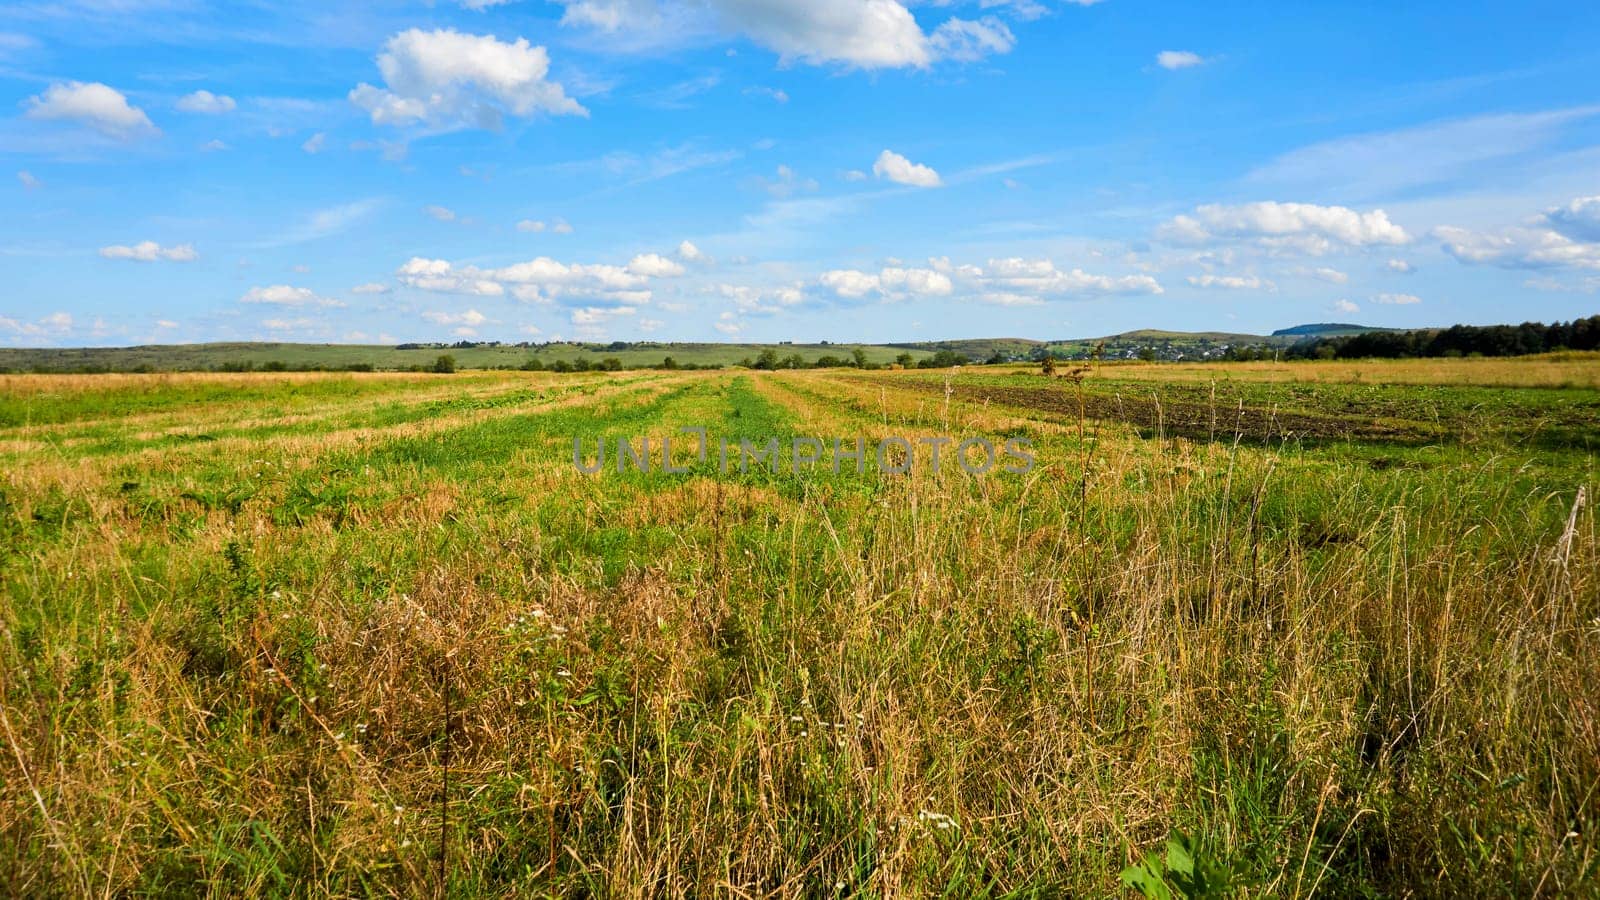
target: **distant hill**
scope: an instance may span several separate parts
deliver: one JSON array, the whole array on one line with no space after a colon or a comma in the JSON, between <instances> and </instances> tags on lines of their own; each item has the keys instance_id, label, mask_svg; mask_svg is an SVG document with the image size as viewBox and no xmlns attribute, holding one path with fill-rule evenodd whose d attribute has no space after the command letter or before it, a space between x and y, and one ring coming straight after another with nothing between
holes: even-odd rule
<instances>
[{"instance_id":1,"label":"distant hill","mask_svg":"<svg viewBox=\"0 0 1600 900\"><path fill-rule=\"evenodd\" d=\"M1297 337L1327 337L1383 331L1393 331L1398 329L1340 323L1319 323L1315 324L1305 324L1274 331L1271 336L1276 337L1290 336Z\"/></svg>"},{"instance_id":2,"label":"distant hill","mask_svg":"<svg viewBox=\"0 0 1600 900\"><path fill-rule=\"evenodd\" d=\"M784 358L798 355L809 364L830 356L843 362L860 346L871 363L887 364L908 353L916 362L942 351L954 352L974 362L1034 360L1047 352L1059 358L1086 359L1103 343L1107 358L1126 359L1141 357L1168 360L1216 359L1242 347L1286 348L1300 341L1391 330L1351 324L1324 323L1299 325L1263 335L1214 331L1196 332L1142 329L1102 337L1047 340L1010 337L877 344L781 342L777 344L643 342L514 344L493 341L388 345L359 345L251 342L141 346L110 348L0 348L0 371L198 371L247 368L395 370L430 366L439 355L450 354L463 369L516 368L536 359L543 366L582 361L596 365L613 357L625 368L659 366L669 356L680 366L724 366L754 360L769 347Z\"/></svg>"}]
</instances>

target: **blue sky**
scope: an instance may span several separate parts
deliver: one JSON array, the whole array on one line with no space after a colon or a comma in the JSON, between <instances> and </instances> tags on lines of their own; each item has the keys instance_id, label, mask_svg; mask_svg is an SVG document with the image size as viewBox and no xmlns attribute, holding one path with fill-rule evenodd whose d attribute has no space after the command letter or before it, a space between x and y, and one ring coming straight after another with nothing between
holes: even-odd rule
<instances>
[{"instance_id":1,"label":"blue sky","mask_svg":"<svg viewBox=\"0 0 1600 900\"><path fill-rule=\"evenodd\" d=\"M1581 2L1256 3L1161 0L528 0L374 4L330 11L325 4L209 4L185 0L10 2L0 38L0 344L32 346L240 340L355 342L476 339L905 341L977 336L1072 337L1149 327L1260 332L1316 320L1404 326L1566 319L1600 310L1600 19Z\"/></svg>"}]
</instances>

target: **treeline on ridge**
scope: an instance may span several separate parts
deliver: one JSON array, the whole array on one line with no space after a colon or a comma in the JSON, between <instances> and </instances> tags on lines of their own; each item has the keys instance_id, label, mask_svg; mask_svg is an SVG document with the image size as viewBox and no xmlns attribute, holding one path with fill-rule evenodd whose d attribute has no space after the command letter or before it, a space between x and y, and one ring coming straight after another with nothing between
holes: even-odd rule
<instances>
[{"instance_id":1,"label":"treeline on ridge","mask_svg":"<svg viewBox=\"0 0 1600 900\"><path fill-rule=\"evenodd\" d=\"M1483 326L1457 325L1448 328L1405 331L1375 331L1358 334L1326 337L1294 344L1287 352L1288 357L1315 359L1412 358L1477 356L1490 357L1520 356L1559 351L1587 351L1600 349L1600 315L1565 322Z\"/></svg>"}]
</instances>

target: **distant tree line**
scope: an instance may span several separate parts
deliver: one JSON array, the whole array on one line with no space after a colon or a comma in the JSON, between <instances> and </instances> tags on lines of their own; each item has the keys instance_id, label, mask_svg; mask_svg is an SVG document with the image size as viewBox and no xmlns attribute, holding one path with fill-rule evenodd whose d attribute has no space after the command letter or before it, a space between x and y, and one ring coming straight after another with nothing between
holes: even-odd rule
<instances>
[{"instance_id":1,"label":"distant tree line","mask_svg":"<svg viewBox=\"0 0 1600 900\"><path fill-rule=\"evenodd\" d=\"M1417 358L1472 356L1495 357L1527 355L1566 350L1586 351L1600 349L1600 314L1586 318L1550 324L1527 322L1517 325L1472 326L1458 325L1439 330L1381 331L1316 339L1295 344L1286 352L1289 357L1318 359Z\"/></svg>"}]
</instances>

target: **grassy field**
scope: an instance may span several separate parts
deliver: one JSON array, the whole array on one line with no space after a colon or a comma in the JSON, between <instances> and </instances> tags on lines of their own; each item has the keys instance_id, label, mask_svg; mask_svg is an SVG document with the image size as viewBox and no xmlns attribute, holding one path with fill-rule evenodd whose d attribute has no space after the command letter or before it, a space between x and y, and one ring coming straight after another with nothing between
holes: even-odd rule
<instances>
[{"instance_id":1,"label":"grassy field","mask_svg":"<svg viewBox=\"0 0 1600 900\"><path fill-rule=\"evenodd\" d=\"M211 344L159 345L117 348L0 348L0 371L30 372L36 370L71 372L88 368L106 371L203 371L246 365L259 369L270 364L296 369L319 368L334 370L363 365L381 371L430 366L440 355L448 354L464 369L516 369L535 359L546 365L559 361L574 362L581 358L596 364L613 357L629 368L659 367L669 355L680 365L731 366L756 358L769 347L783 356L798 353L809 363L823 356L850 359L853 349L860 345L870 362L887 365L904 352L919 360L934 353L927 348L861 344L636 343L616 350L605 344L558 343L530 347L481 345L462 348L436 346L409 348L381 345L272 343L215 343ZM972 350L994 342L960 342Z\"/></svg>"},{"instance_id":2,"label":"grassy field","mask_svg":"<svg viewBox=\"0 0 1600 900\"><path fill-rule=\"evenodd\" d=\"M1600 895L1600 538L1592 499L1600 485L1600 363L1584 358L1359 364L1103 366L1077 382L1024 370L64 376L0 377L0 895L1121 897L1130 866L1198 897L1512 897ZM911 470L723 471L674 442L684 473L575 470L572 440L670 435L689 425L726 438L981 436L1030 440L1036 464L1027 474L933 469L922 445ZM1195 857L1208 888L1163 869L1169 839Z\"/></svg>"}]
</instances>

